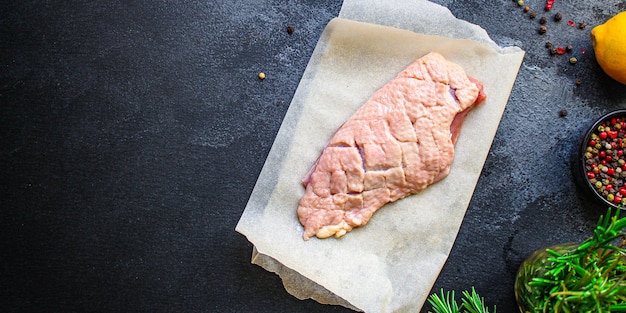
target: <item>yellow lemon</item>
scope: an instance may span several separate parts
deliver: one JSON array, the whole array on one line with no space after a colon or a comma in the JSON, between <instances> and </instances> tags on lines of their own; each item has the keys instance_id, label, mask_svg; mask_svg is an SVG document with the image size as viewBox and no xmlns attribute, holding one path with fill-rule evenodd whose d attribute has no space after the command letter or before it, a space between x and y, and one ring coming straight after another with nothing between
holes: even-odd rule
<instances>
[{"instance_id":1,"label":"yellow lemon","mask_svg":"<svg viewBox=\"0 0 626 313\"><path fill-rule=\"evenodd\" d=\"M591 32L591 39L597 61L607 75L621 83L626 85L626 10L616 15L604 23L593 28Z\"/></svg>"}]
</instances>

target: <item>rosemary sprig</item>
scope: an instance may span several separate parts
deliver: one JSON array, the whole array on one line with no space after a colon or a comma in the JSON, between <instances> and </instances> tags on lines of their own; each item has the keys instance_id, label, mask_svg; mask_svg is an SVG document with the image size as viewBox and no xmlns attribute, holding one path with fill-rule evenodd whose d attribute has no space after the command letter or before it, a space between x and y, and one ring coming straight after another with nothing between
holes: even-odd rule
<instances>
[{"instance_id":1,"label":"rosemary sprig","mask_svg":"<svg viewBox=\"0 0 626 313\"><path fill-rule=\"evenodd\" d=\"M454 291L444 292L443 288L440 291L440 295L436 294L432 294L428 299L428 301L432 306L433 311L428 313L490 313L484 303L484 298L480 297L472 286L471 292L465 291L461 292L463 296L462 300L462 304L459 306L455 299L455 295ZM493 313L496 313L496 309L494 305Z\"/></svg>"},{"instance_id":2,"label":"rosemary sprig","mask_svg":"<svg viewBox=\"0 0 626 313\"><path fill-rule=\"evenodd\" d=\"M626 218L619 219L619 209L612 215L610 207L606 216L601 216L592 237L572 248L564 251L545 250L549 255L547 259L534 264L529 264L523 269L528 277L534 277L528 284L532 292L524 296L523 300L537 312L626 312L626 261L625 236ZM620 244L615 243L621 239Z\"/></svg>"}]
</instances>

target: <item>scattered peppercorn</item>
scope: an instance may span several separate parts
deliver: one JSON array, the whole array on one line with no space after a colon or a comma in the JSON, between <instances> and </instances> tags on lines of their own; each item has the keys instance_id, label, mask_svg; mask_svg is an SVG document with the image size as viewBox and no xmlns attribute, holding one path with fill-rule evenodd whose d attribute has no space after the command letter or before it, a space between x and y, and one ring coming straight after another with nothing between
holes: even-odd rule
<instances>
[{"instance_id":1,"label":"scattered peppercorn","mask_svg":"<svg viewBox=\"0 0 626 313\"><path fill-rule=\"evenodd\" d=\"M555 14L554 19L555 22L558 22L562 20L562 14L559 12Z\"/></svg>"},{"instance_id":2,"label":"scattered peppercorn","mask_svg":"<svg viewBox=\"0 0 626 313\"><path fill-rule=\"evenodd\" d=\"M576 64L578 60L576 59L578 58L572 57L569 59L569 63L572 64Z\"/></svg>"},{"instance_id":3,"label":"scattered peppercorn","mask_svg":"<svg viewBox=\"0 0 626 313\"><path fill-rule=\"evenodd\" d=\"M534 11L530 13L529 16L530 19L534 19L537 15L537 12L534 12Z\"/></svg>"},{"instance_id":4,"label":"scattered peppercorn","mask_svg":"<svg viewBox=\"0 0 626 313\"><path fill-rule=\"evenodd\" d=\"M552 9L554 2L554 0L547 0L546 3L545 9L546 11L550 11Z\"/></svg>"},{"instance_id":5,"label":"scattered peppercorn","mask_svg":"<svg viewBox=\"0 0 626 313\"><path fill-rule=\"evenodd\" d=\"M547 23L547 19L544 15L543 17L541 17L539 21L541 25L542 24L546 24Z\"/></svg>"},{"instance_id":6,"label":"scattered peppercorn","mask_svg":"<svg viewBox=\"0 0 626 313\"><path fill-rule=\"evenodd\" d=\"M522 0L518 0L517 3L519 6L523 6L524 5L524 1Z\"/></svg>"},{"instance_id":7,"label":"scattered peppercorn","mask_svg":"<svg viewBox=\"0 0 626 313\"><path fill-rule=\"evenodd\" d=\"M581 29L585 29L587 25L586 22L582 22L579 24L579 28Z\"/></svg>"},{"instance_id":8,"label":"scattered peppercorn","mask_svg":"<svg viewBox=\"0 0 626 313\"><path fill-rule=\"evenodd\" d=\"M553 45L551 41L547 41L545 45L546 48L551 48Z\"/></svg>"},{"instance_id":9,"label":"scattered peppercorn","mask_svg":"<svg viewBox=\"0 0 626 313\"><path fill-rule=\"evenodd\" d=\"M559 115L560 117L564 117L567 116L568 112L566 109L563 109L559 111Z\"/></svg>"},{"instance_id":10,"label":"scattered peppercorn","mask_svg":"<svg viewBox=\"0 0 626 313\"><path fill-rule=\"evenodd\" d=\"M261 80L265 79L266 77L265 73L261 72L258 74L258 78Z\"/></svg>"},{"instance_id":11,"label":"scattered peppercorn","mask_svg":"<svg viewBox=\"0 0 626 313\"><path fill-rule=\"evenodd\" d=\"M565 49L561 47L557 47L556 49L556 53L560 55L563 55L565 53Z\"/></svg>"},{"instance_id":12,"label":"scattered peppercorn","mask_svg":"<svg viewBox=\"0 0 626 313\"><path fill-rule=\"evenodd\" d=\"M566 48L567 53L568 52L571 52L573 50L573 46L572 45L568 45Z\"/></svg>"},{"instance_id":13,"label":"scattered peppercorn","mask_svg":"<svg viewBox=\"0 0 626 313\"><path fill-rule=\"evenodd\" d=\"M575 83L578 87L579 86L582 84L582 81L579 77L578 79L576 79Z\"/></svg>"},{"instance_id":14,"label":"scattered peppercorn","mask_svg":"<svg viewBox=\"0 0 626 313\"><path fill-rule=\"evenodd\" d=\"M529 6L525 6L523 10L525 14L526 13L530 11L530 7Z\"/></svg>"},{"instance_id":15,"label":"scattered peppercorn","mask_svg":"<svg viewBox=\"0 0 626 313\"><path fill-rule=\"evenodd\" d=\"M287 25L287 33L291 35L294 32L295 28L293 25L289 25L288 27Z\"/></svg>"},{"instance_id":16,"label":"scattered peppercorn","mask_svg":"<svg viewBox=\"0 0 626 313\"><path fill-rule=\"evenodd\" d=\"M538 31L540 35L541 34L545 34L547 31L547 27L545 25L541 25Z\"/></svg>"}]
</instances>

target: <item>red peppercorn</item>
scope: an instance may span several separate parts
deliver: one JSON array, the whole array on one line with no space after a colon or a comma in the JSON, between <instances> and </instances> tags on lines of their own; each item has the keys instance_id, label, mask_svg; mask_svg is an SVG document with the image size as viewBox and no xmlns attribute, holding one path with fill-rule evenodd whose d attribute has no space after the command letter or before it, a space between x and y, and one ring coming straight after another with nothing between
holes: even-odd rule
<instances>
[{"instance_id":1,"label":"red peppercorn","mask_svg":"<svg viewBox=\"0 0 626 313\"><path fill-rule=\"evenodd\" d=\"M592 172L587 172L587 176L590 180L591 179L595 178L595 174Z\"/></svg>"},{"instance_id":2,"label":"red peppercorn","mask_svg":"<svg viewBox=\"0 0 626 313\"><path fill-rule=\"evenodd\" d=\"M613 185L611 184L607 184L605 188L607 189L605 190L609 190L613 189Z\"/></svg>"},{"instance_id":3,"label":"red peppercorn","mask_svg":"<svg viewBox=\"0 0 626 313\"><path fill-rule=\"evenodd\" d=\"M619 157L620 155L620 157L624 155L624 151L622 150L618 150L617 153Z\"/></svg>"},{"instance_id":4,"label":"red peppercorn","mask_svg":"<svg viewBox=\"0 0 626 313\"><path fill-rule=\"evenodd\" d=\"M611 155L607 155L606 157L606 161L608 162L612 162L613 159Z\"/></svg>"},{"instance_id":5,"label":"red peppercorn","mask_svg":"<svg viewBox=\"0 0 626 313\"><path fill-rule=\"evenodd\" d=\"M593 146L592 147L596 145L597 142L595 140L591 140L589 143L589 146Z\"/></svg>"},{"instance_id":6,"label":"red peppercorn","mask_svg":"<svg viewBox=\"0 0 626 313\"><path fill-rule=\"evenodd\" d=\"M617 138L618 132L616 131L610 131L609 130L608 135L611 139L613 139Z\"/></svg>"},{"instance_id":7,"label":"red peppercorn","mask_svg":"<svg viewBox=\"0 0 626 313\"><path fill-rule=\"evenodd\" d=\"M603 140L607 138L608 134L605 132L600 132L598 135L600 139L604 139Z\"/></svg>"},{"instance_id":8,"label":"red peppercorn","mask_svg":"<svg viewBox=\"0 0 626 313\"><path fill-rule=\"evenodd\" d=\"M613 168L609 168L607 171L607 174L611 176L615 174L615 170Z\"/></svg>"},{"instance_id":9,"label":"red peppercorn","mask_svg":"<svg viewBox=\"0 0 626 313\"><path fill-rule=\"evenodd\" d=\"M604 151L600 151L599 153L599 157L604 159L605 157L606 159L606 152Z\"/></svg>"},{"instance_id":10,"label":"red peppercorn","mask_svg":"<svg viewBox=\"0 0 626 313\"><path fill-rule=\"evenodd\" d=\"M623 187L619 189L619 193L622 195L626 195L626 188L623 188Z\"/></svg>"}]
</instances>

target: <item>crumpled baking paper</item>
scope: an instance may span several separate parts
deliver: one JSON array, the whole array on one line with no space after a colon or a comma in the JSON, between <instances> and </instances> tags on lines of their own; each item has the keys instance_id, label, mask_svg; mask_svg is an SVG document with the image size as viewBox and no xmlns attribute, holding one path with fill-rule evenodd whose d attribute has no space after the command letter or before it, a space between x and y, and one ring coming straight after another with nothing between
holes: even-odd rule
<instances>
[{"instance_id":1,"label":"crumpled baking paper","mask_svg":"<svg viewBox=\"0 0 626 313\"><path fill-rule=\"evenodd\" d=\"M344 0L339 17L330 21L320 38L298 87L236 230L253 244L252 262L280 276L287 292L300 299L313 299L321 303L345 306L357 311L374 312L418 312L424 303L451 250L499 124L525 52L516 47L498 47L479 26L455 18L448 9L424 0L385 1L381 0ZM455 157L449 176L418 194L384 206L375 214L367 225L353 230L341 238L302 240L303 229L297 218L296 209L304 190L301 181L337 128L376 91L412 62L431 51L437 51L448 59L461 65L467 73L483 82L487 100L468 114L455 147Z\"/></svg>"}]
</instances>

